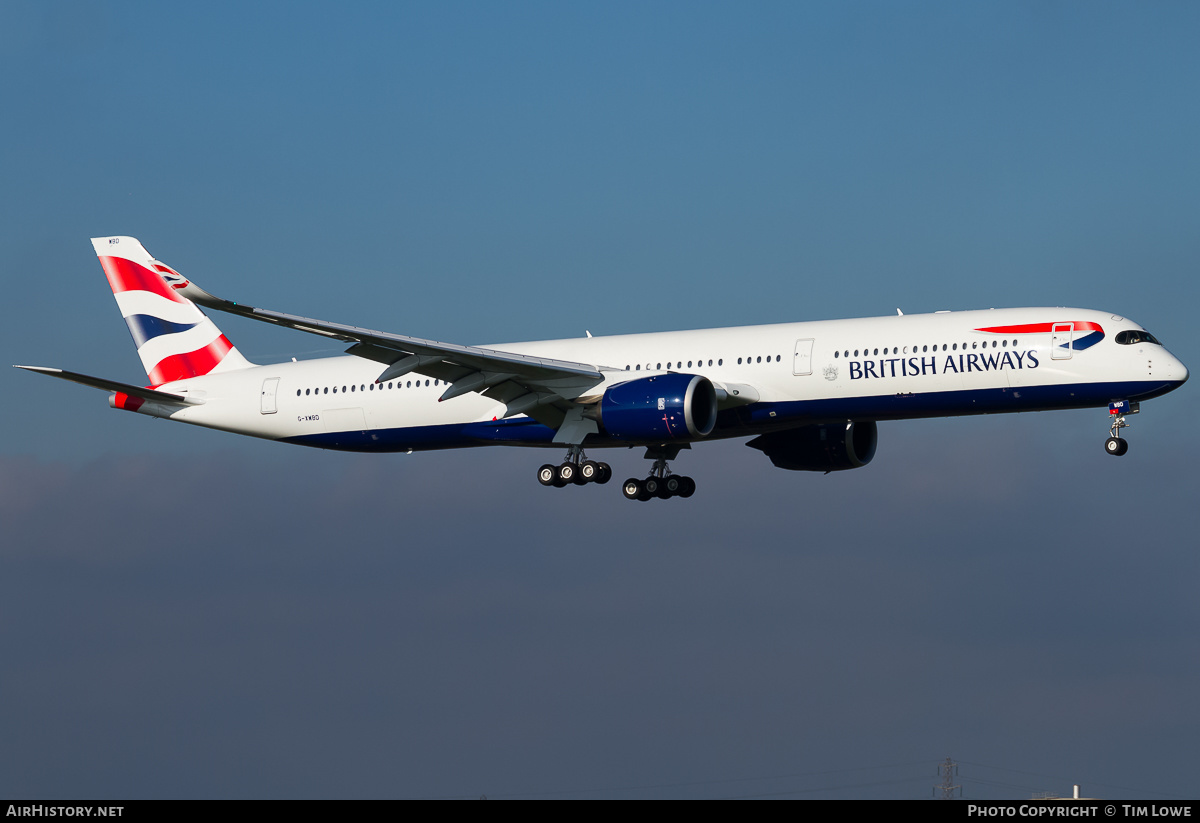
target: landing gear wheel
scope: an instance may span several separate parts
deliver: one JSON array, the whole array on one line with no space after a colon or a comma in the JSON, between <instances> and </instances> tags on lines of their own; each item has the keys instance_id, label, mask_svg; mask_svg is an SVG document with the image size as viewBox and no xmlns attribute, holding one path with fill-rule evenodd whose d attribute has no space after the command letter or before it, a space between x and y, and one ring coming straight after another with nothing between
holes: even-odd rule
<instances>
[{"instance_id":1,"label":"landing gear wheel","mask_svg":"<svg viewBox=\"0 0 1200 823\"><path fill-rule=\"evenodd\" d=\"M601 485L608 483L612 477L612 470L610 465L602 462L598 464L599 470L595 482Z\"/></svg>"},{"instance_id":2,"label":"landing gear wheel","mask_svg":"<svg viewBox=\"0 0 1200 823\"><path fill-rule=\"evenodd\" d=\"M660 492L663 488L663 483L659 478L652 476L642 481L642 487L648 498L659 496Z\"/></svg>"},{"instance_id":3,"label":"landing gear wheel","mask_svg":"<svg viewBox=\"0 0 1200 823\"><path fill-rule=\"evenodd\" d=\"M590 460L582 463L579 467L579 477L581 483L586 483L596 481L600 473L600 464Z\"/></svg>"},{"instance_id":4,"label":"landing gear wheel","mask_svg":"<svg viewBox=\"0 0 1200 823\"><path fill-rule=\"evenodd\" d=\"M1131 427L1126 419L1127 415L1139 413L1139 405L1136 401L1120 400L1110 402L1109 407L1110 422L1109 437L1105 443L1106 453L1116 456L1124 455L1128 450L1128 442L1119 436L1122 429Z\"/></svg>"},{"instance_id":5,"label":"landing gear wheel","mask_svg":"<svg viewBox=\"0 0 1200 823\"><path fill-rule=\"evenodd\" d=\"M1124 455L1128 450L1128 442L1122 438L1116 437L1111 437L1106 440L1105 449L1107 453L1116 456Z\"/></svg>"},{"instance_id":6,"label":"landing gear wheel","mask_svg":"<svg viewBox=\"0 0 1200 823\"><path fill-rule=\"evenodd\" d=\"M576 482L577 472L577 466L573 463L567 462L557 466L557 472L558 486L564 486Z\"/></svg>"},{"instance_id":7,"label":"landing gear wheel","mask_svg":"<svg viewBox=\"0 0 1200 823\"><path fill-rule=\"evenodd\" d=\"M677 475L670 475L663 481L663 490L660 494L661 499L667 499L673 496L682 494L684 486L682 477Z\"/></svg>"},{"instance_id":8,"label":"landing gear wheel","mask_svg":"<svg viewBox=\"0 0 1200 823\"><path fill-rule=\"evenodd\" d=\"M623 483L622 490L624 496L630 500L638 500L643 491L641 482L635 478L629 478Z\"/></svg>"},{"instance_id":9,"label":"landing gear wheel","mask_svg":"<svg viewBox=\"0 0 1200 823\"><path fill-rule=\"evenodd\" d=\"M689 498L695 493L696 487L695 481L689 476L684 476L680 478L682 487L679 496L683 498Z\"/></svg>"},{"instance_id":10,"label":"landing gear wheel","mask_svg":"<svg viewBox=\"0 0 1200 823\"><path fill-rule=\"evenodd\" d=\"M537 475L539 483L544 486L554 486L557 478L557 467L551 464L546 464L539 468Z\"/></svg>"}]
</instances>

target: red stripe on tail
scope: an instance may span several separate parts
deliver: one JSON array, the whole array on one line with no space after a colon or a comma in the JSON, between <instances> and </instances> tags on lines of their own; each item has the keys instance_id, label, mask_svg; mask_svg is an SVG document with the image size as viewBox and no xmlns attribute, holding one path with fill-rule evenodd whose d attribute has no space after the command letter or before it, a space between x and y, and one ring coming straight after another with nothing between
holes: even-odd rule
<instances>
[{"instance_id":1,"label":"red stripe on tail","mask_svg":"<svg viewBox=\"0 0 1200 823\"><path fill-rule=\"evenodd\" d=\"M149 375L151 386L156 386L175 381L208 374L221 362L233 347L226 337L222 334L214 341L201 349L188 353L168 356L154 366Z\"/></svg>"},{"instance_id":2,"label":"red stripe on tail","mask_svg":"<svg viewBox=\"0 0 1200 823\"><path fill-rule=\"evenodd\" d=\"M142 290L154 293L175 302L185 303L189 302L176 294L166 283L160 275L126 258L103 256L99 259L114 293L136 290Z\"/></svg>"}]
</instances>

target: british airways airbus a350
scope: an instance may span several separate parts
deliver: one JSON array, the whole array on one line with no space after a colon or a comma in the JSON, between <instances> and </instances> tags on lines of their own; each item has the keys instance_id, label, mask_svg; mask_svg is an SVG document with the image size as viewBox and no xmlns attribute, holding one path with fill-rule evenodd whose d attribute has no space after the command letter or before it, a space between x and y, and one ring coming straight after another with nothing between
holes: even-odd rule
<instances>
[{"instance_id":1,"label":"british airways airbus a350","mask_svg":"<svg viewBox=\"0 0 1200 823\"><path fill-rule=\"evenodd\" d=\"M779 468L827 472L865 466L876 452L878 420L1097 407L1109 409L1108 454L1123 455L1128 443L1118 435L1140 402L1172 391L1188 379L1188 369L1140 325L1110 312L1062 308L1003 309L698 330L478 346L453 345L295 316L216 298L150 255L135 238L117 236L92 241L150 380L146 388L51 368L18 366L109 391L112 408L288 443L348 451L391 452L497 445L565 448L565 462L540 466L538 480L547 487L609 482L611 466L587 459L583 448L643 447L654 464L648 478L625 480L622 491L630 500L692 496L693 479L671 473L667 463L695 442L745 436ZM349 343L348 356L257 366L246 360L199 307L264 321Z\"/></svg>"}]
</instances>

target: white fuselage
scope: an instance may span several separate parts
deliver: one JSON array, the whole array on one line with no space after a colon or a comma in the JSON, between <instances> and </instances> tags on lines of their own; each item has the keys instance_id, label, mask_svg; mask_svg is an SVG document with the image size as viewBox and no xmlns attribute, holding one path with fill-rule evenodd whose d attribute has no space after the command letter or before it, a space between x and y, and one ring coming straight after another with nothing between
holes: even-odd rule
<instances>
[{"instance_id":1,"label":"white fuselage","mask_svg":"<svg viewBox=\"0 0 1200 823\"><path fill-rule=\"evenodd\" d=\"M670 371L708 377L717 387L740 388L757 396L754 402L725 407L711 438L744 436L828 420L873 420L1103 406L1112 401L1145 399L1168 392L1187 379L1187 368L1161 345L1146 342L1122 345L1115 338L1120 331L1142 329L1136 323L1106 312L1058 308L1024 308L854 319L542 341L494 345L491 349L596 365L605 379L587 395L598 396L613 385ZM462 447L483 444L549 445L554 431L522 415L504 420L505 405L475 392L439 402L447 384L416 374L374 385L384 366L352 355L253 367L183 380L157 387L201 402L182 408L147 401L138 412L248 435L328 448L375 451ZM585 446L630 445L605 438L604 433L588 437Z\"/></svg>"}]
</instances>

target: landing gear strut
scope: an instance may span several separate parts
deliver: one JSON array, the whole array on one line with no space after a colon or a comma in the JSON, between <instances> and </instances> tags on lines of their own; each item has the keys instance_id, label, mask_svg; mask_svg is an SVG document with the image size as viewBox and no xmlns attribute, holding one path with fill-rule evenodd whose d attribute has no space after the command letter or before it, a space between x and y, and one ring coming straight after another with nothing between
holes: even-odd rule
<instances>
[{"instance_id":1,"label":"landing gear strut","mask_svg":"<svg viewBox=\"0 0 1200 823\"><path fill-rule=\"evenodd\" d=\"M583 485L593 482L603 485L611 479L612 473L611 467L606 463L588 460L580 446L571 446L563 463L558 465L546 464L540 467L537 474L539 483L545 486L563 487L569 485Z\"/></svg>"},{"instance_id":2,"label":"landing gear strut","mask_svg":"<svg viewBox=\"0 0 1200 823\"><path fill-rule=\"evenodd\" d=\"M1131 426L1126 421L1126 415L1139 413L1139 403L1127 401L1110 402L1109 411L1112 420L1109 436L1105 443L1105 451L1109 454L1116 456L1124 455L1128 450L1128 442L1119 436L1120 430Z\"/></svg>"},{"instance_id":3,"label":"landing gear strut","mask_svg":"<svg viewBox=\"0 0 1200 823\"><path fill-rule=\"evenodd\" d=\"M629 478L623 483L622 490L625 497L631 500L647 501L653 498L668 499L672 497L690 497L696 491L696 483L692 478L670 473L668 461L677 458L680 446L648 448L645 457L655 461L649 476L643 480Z\"/></svg>"}]
</instances>

